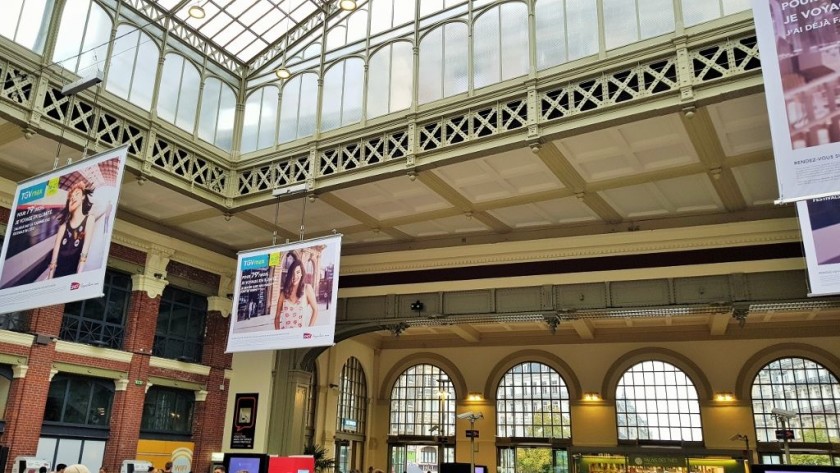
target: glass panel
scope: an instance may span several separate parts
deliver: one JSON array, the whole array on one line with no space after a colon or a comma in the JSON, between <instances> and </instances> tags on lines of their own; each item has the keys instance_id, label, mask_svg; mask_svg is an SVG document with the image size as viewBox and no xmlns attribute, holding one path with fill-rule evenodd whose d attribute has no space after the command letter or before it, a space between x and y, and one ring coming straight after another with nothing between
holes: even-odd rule
<instances>
[{"instance_id":1,"label":"glass panel","mask_svg":"<svg viewBox=\"0 0 840 473\"><path fill-rule=\"evenodd\" d=\"M474 87L479 88L498 82L501 77L499 9L496 7L483 14L475 21L473 37L474 41L474 56L473 60L474 76Z\"/></svg>"},{"instance_id":2,"label":"glass panel","mask_svg":"<svg viewBox=\"0 0 840 473\"><path fill-rule=\"evenodd\" d=\"M177 119L175 124L188 132L192 132L195 126L199 97L199 88L195 85L200 83L200 75L197 68L190 61L185 61L181 86L179 90Z\"/></svg>"},{"instance_id":3,"label":"glass panel","mask_svg":"<svg viewBox=\"0 0 840 473\"><path fill-rule=\"evenodd\" d=\"M389 434L394 435L414 435L432 438L438 435L455 436L455 393L451 380L447 374L434 365L420 364L409 368L401 374L391 391L391 409Z\"/></svg>"},{"instance_id":4,"label":"glass panel","mask_svg":"<svg viewBox=\"0 0 840 473\"><path fill-rule=\"evenodd\" d=\"M344 85L344 91L342 121L342 126L359 122L362 116L363 81L364 77L364 63L361 59L355 58L351 58L346 61L346 67Z\"/></svg>"},{"instance_id":5,"label":"glass panel","mask_svg":"<svg viewBox=\"0 0 840 473\"><path fill-rule=\"evenodd\" d=\"M501 44L505 46L501 50L501 79L504 80L528 74L529 60L528 18L527 6L521 3L507 3L500 6L501 14L500 20L501 34Z\"/></svg>"},{"instance_id":6,"label":"glass panel","mask_svg":"<svg viewBox=\"0 0 840 473\"><path fill-rule=\"evenodd\" d=\"M221 91L219 103L219 114L216 137L214 144L219 147L228 151L231 149L235 116L235 96L231 88L223 85Z\"/></svg>"},{"instance_id":7,"label":"glass panel","mask_svg":"<svg viewBox=\"0 0 840 473\"><path fill-rule=\"evenodd\" d=\"M182 56L175 54L168 54L165 58L161 76L161 80L158 95L157 113L159 117L172 123L175 123L178 107L178 96L183 72L184 60Z\"/></svg>"},{"instance_id":8,"label":"glass panel","mask_svg":"<svg viewBox=\"0 0 840 473\"><path fill-rule=\"evenodd\" d=\"M568 60L573 60L592 55L597 53L599 49L598 28L591 26L598 24L596 0L566 0L567 36Z\"/></svg>"},{"instance_id":9,"label":"glass panel","mask_svg":"<svg viewBox=\"0 0 840 473\"><path fill-rule=\"evenodd\" d=\"M392 26L393 14L393 2L396 0L371 0L372 4L371 11L371 18L370 35L372 36L388 29Z\"/></svg>"},{"instance_id":10,"label":"glass panel","mask_svg":"<svg viewBox=\"0 0 840 473\"><path fill-rule=\"evenodd\" d=\"M565 30L565 15L564 0L537 0L535 9L537 61L537 69L543 69L566 62L567 58Z\"/></svg>"},{"instance_id":11,"label":"glass panel","mask_svg":"<svg viewBox=\"0 0 840 473\"><path fill-rule=\"evenodd\" d=\"M173 286L167 286L162 294L158 317L153 351L153 355L173 359L186 358L186 361L201 362L201 350L204 340L207 300L205 296L180 289ZM198 347L197 353L191 347Z\"/></svg>"},{"instance_id":12,"label":"glass panel","mask_svg":"<svg viewBox=\"0 0 840 473\"><path fill-rule=\"evenodd\" d=\"M220 80L215 78L210 78L206 80L202 96L202 100L201 113L199 119L199 123L198 136L206 141L213 143L215 139L217 121L218 117L219 105L222 84Z\"/></svg>"},{"instance_id":13,"label":"glass panel","mask_svg":"<svg viewBox=\"0 0 840 473\"><path fill-rule=\"evenodd\" d=\"M406 42L394 43L391 58L390 102L389 112L393 112L406 109L410 107L412 102L413 89L413 54L411 44Z\"/></svg>"},{"instance_id":14,"label":"glass panel","mask_svg":"<svg viewBox=\"0 0 840 473\"><path fill-rule=\"evenodd\" d=\"M108 90L118 96L128 100L131 88L131 83L134 70L134 65L140 33L131 26L131 25L119 25L117 32L117 36L114 42L109 68L107 86Z\"/></svg>"},{"instance_id":15,"label":"glass panel","mask_svg":"<svg viewBox=\"0 0 840 473\"><path fill-rule=\"evenodd\" d=\"M296 138L300 138L309 136L313 134L315 130L316 124L317 96L318 92L317 80L315 74L304 74L301 78L298 123L297 134Z\"/></svg>"},{"instance_id":16,"label":"glass panel","mask_svg":"<svg viewBox=\"0 0 840 473\"><path fill-rule=\"evenodd\" d=\"M350 433L366 433L365 427L367 399L366 384L366 378L360 362L354 357L350 357L342 368L339 384L337 422L336 431Z\"/></svg>"},{"instance_id":17,"label":"glass panel","mask_svg":"<svg viewBox=\"0 0 840 473\"><path fill-rule=\"evenodd\" d=\"M452 23L444 26L444 44L443 67L444 71L443 82L443 96L448 97L468 91L469 75L468 30L467 26L462 23Z\"/></svg>"},{"instance_id":18,"label":"glass panel","mask_svg":"<svg viewBox=\"0 0 840 473\"><path fill-rule=\"evenodd\" d=\"M834 408L840 400L840 384L835 376L826 369L812 361L801 358L782 358L774 361L765 366L756 376L753 382L752 393L753 410L756 427L756 437L759 442L775 442L775 430L780 427L772 412L774 408L785 409L797 413L789 422L787 427L794 430L794 443L801 442L832 443L840 440L840 433L836 430L840 422L840 413Z\"/></svg>"},{"instance_id":19,"label":"glass panel","mask_svg":"<svg viewBox=\"0 0 840 473\"><path fill-rule=\"evenodd\" d=\"M288 81L283 88L282 92L279 131L279 137L278 141L282 143L294 140L297 135L297 117L298 111L301 80L303 76L297 76Z\"/></svg>"},{"instance_id":20,"label":"glass panel","mask_svg":"<svg viewBox=\"0 0 840 473\"><path fill-rule=\"evenodd\" d=\"M4 14L0 16L0 35L13 40L15 39L18 23L23 5L23 0L5 0L4 5Z\"/></svg>"},{"instance_id":21,"label":"glass panel","mask_svg":"<svg viewBox=\"0 0 840 473\"><path fill-rule=\"evenodd\" d=\"M389 95L382 92L389 90L390 79L391 45L381 48L369 61L367 106L367 113L369 117L377 117L388 113L389 105Z\"/></svg>"},{"instance_id":22,"label":"glass panel","mask_svg":"<svg viewBox=\"0 0 840 473\"><path fill-rule=\"evenodd\" d=\"M279 88L272 86L264 88L260 120L259 131L258 148L261 149L272 147L276 142L277 110L279 103Z\"/></svg>"},{"instance_id":23,"label":"glass panel","mask_svg":"<svg viewBox=\"0 0 840 473\"><path fill-rule=\"evenodd\" d=\"M368 10L360 9L350 15L347 21L347 43L352 43L365 38L367 29L368 19Z\"/></svg>"},{"instance_id":24,"label":"glass panel","mask_svg":"<svg viewBox=\"0 0 840 473\"><path fill-rule=\"evenodd\" d=\"M323 82L323 94L321 118L321 129L325 131L335 129L341 126L341 111L343 96L343 88L344 72L346 61L342 61L332 66L326 73Z\"/></svg>"},{"instance_id":25,"label":"glass panel","mask_svg":"<svg viewBox=\"0 0 840 473\"><path fill-rule=\"evenodd\" d=\"M0 29L0 34L11 38L19 44L39 54L42 54L51 15L54 5L54 0L25 0L20 18L17 24L17 28L14 37L4 34L2 29ZM11 11L15 13L15 0L13 0ZM7 9L2 16L11 14ZM14 15L15 20L18 15Z\"/></svg>"},{"instance_id":26,"label":"glass panel","mask_svg":"<svg viewBox=\"0 0 840 473\"><path fill-rule=\"evenodd\" d=\"M604 6L604 29L609 33L605 35L606 43L606 48L610 49L626 45L637 41L639 37L635 0L603 0Z\"/></svg>"},{"instance_id":27,"label":"glass panel","mask_svg":"<svg viewBox=\"0 0 840 473\"><path fill-rule=\"evenodd\" d=\"M720 9L719 0L709 0L705 1L691 0L682 0L682 7L684 23L686 27L691 26L720 17L721 13Z\"/></svg>"},{"instance_id":28,"label":"glass panel","mask_svg":"<svg viewBox=\"0 0 840 473\"><path fill-rule=\"evenodd\" d=\"M443 80L443 65L442 50L443 46L442 39L444 25L433 30L429 33L421 40L419 52L419 84L418 99L419 103L427 103L442 98Z\"/></svg>"},{"instance_id":29,"label":"glass panel","mask_svg":"<svg viewBox=\"0 0 840 473\"><path fill-rule=\"evenodd\" d=\"M497 437L545 437L568 438L569 432L570 407L568 390L565 382L555 370L541 363L527 362L513 367L505 374L497 388Z\"/></svg>"},{"instance_id":30,"label":"glass panel","mask_svg":"<svg viewBox=\"0 0 840 473\"><path fill-rule=\"evenodd\" d=\"M242 152L249 152L258 149L258 139L262 100L263 88L251 94L246 100L244 112L242 133L241 148Z\"/></svg>"},{"instance_id":31,"label":"glass panel","mask_svg":"<svg viewBox=\"0 0 840 473\"><path fill-rule=\"evenodd\" d=\"M673 8L673 0L642 0L637 2L639 13L639 18L641 39L649 38L674 31L675 27L675 18Z\"/></svg>"},{"instance_id":32,"label":"glass panel","mask_svg":"<svg viewBox=\"0 0 840 473\"><path fill-rule=\"evenodd\" d=\"M693 383L681 370L671 364L659 361L638 363L626 371L618 383L616 394L617 423L619 428L619 439L677 441L702 441L702 434L697 393Z\"/></svg>"},{"instance_id":33,"label":"glass panel","mask_svg":"<svg viewBox=\"0 0 840 473\"><path fill-rule=\"evenodd\" d=\"M751 9L751 5L749 0L725 0L723 4L724 15L728 15Z\"/></svg>"}]
</instances>

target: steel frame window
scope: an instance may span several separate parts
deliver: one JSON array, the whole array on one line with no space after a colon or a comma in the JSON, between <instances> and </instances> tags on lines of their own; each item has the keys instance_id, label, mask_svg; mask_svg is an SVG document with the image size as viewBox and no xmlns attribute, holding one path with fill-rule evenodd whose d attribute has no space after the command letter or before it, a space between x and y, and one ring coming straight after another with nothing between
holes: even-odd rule
<instances>
[{"instance_id":1,"label":"steel frame window","mask_svg":"<svg viewBox=\"0 0 840 473\"><path fill-rule=\"evenodd\" d=\"M146 394L140 430L145 433L162 433L191 435L195 398L195 392L180 389L152 386Z\"/></svg>"},{"instance_id":2,"label":"steel frame window","mask_svg":"<svg viewBox=\"0 0 840 473\"><path fill-rule=\"evenodd\" d=\"M619 440L686 441L702 441L702 429L698 395L693 382L683 371L667 362L653 360L639 363L627 370L618 383L616 394L616 409Z\"/></svg>"},{"instance_id":3,"label":"steel frame window","mask_svg":"<svg viewBox=\"0 0 840 473\"><path fill-rule=\"evenodd\" d=\"M455 392L449 376L437 366L426 364L418 364L407 369L400 375L391 391L390 435L405 435L434 437L436 435L449 436L455 434Z\"/></svg>"},{"instance_id":4,"label":"steel frame window","mask_svg":"<svg viewBox=\"0 0 840 473\"><path fill-rule=\"evenodd\" d=\"M524 362L513 367L503 376L497 389L496 399L497 419L497 437L571 438L570 413L570 401L566 383L556 371L543 363L535 362Z\"/></svg>"},{"instance_id":5,"label":"steel frame window","mask_svg":"<svg viewBox=\"0 0 840 473\"><path fill-rule=\"evenodd\" d=\"M773 407L795 412L796 416L788 421L788 428L794 430L794 443L836 443L840 441L840 384L837 377L821 364L805 358L790 357L777 359L764 366L757 374L752 385L752 398L753 412L756 428L756 438L758 442L776 442L775 430L781 428L772 413Z\"/></svg>"},{"instance_id":6,"label":"steel frame window","mask_svg":"<svg viewBox=\"0 0 840 473\"><path fill-rule=\"evenodd\" d=\"M89 377L75 376L62 373L57 373L50 384L44 414L44 421L64 424L94 426L104 428L109 428L110 416L115 387L112 380Z\"/></svg>"},{"instance_id":7,"label":"steel frame window","mask_svg":"<svg viewBox=\"0 0 840 473\"><path fill-rule=\"evenodd\" d=\"M367 405L366 376L359 360L354 357L350 357L342 368L339 387L338 411L336 431L344 433L357 434L364 434Z\"/></svg>"},{"instance_id":8,"label":"steel frame window","mask_svg":"<svg viewBox=\"0 0 840 473\"><path fill-rule=\"evenodd\" d=\"M104 297L84 300L65 304L60 333L59 337L63 340L81 343L94 344L116 349L121 349L125 330L125 316L128 312L128 307L131 294L131 279L128 275L107 269L103 287Z\"/></svg>"},{"instance_id":9,"label":"steel frame window","mask_svg":"<svg viewBox=\"0 0 840 473\"><path fill-rule=\"evenodd\" d=\"M170 286L167 286L162 294L157 322L153 351L154 356L193 362L200 362L202 357L207 309L207 297Z\"/></svg>"}]
</instances>

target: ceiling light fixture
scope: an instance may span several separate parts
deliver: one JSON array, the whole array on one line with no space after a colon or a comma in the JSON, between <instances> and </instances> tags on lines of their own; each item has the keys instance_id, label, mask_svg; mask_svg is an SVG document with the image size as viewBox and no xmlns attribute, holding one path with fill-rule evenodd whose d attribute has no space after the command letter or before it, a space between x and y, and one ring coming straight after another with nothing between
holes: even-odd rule
<instances>
[{"instance_id":1,"label":"ceiling light fixture","mask_svg":"<svg viewBox=\"0 0 840 473\"><path fill-rule=\"evenodd\" d=\"M284 66L282 66L275 70L275 74L277 78L283 80L287 79L291 76L291 72Z\"/></svg>"},{"instance_id":2,"label":"ceiling light fixture","mask_svg":"<svg viewBox=\"0 0 840 473\"><path fill-rule=\"evenodd\" d=\"M188 14L191 18L198 19L202 19L206 17L206 13L203 7L197 2L196 2L190 6L188 10Z\"/></svg>"},{"instance_id":3,"label":"ceiling light fixture","mask_svg":"<svg viewBox=\"0 0 840 473\"><path fill-rule=\"evenodd\" d=\"M354 11L357 7L358 6L356 1L354 0L340 0L339 2L339 6L341 10L348 11Z\"/></svg>"}]
</instances>

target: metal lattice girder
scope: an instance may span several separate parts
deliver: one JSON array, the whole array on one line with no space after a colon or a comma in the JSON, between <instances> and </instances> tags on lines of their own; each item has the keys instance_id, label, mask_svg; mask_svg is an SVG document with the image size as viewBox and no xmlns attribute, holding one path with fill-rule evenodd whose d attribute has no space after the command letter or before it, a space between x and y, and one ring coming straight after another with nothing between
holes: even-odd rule
<instances>
[{"instance_id":1,"label":"metal lattice girder","mask_svg":"<svg viewBox=\"0 0 840 473\"><path fill-rule=\"evenodd\" d=\"M327 140L293 144L288 151L267 151L241 163L234 163L224 151L191 138L159 119L127 110L107 93L97 100L88 92L70 98L60 95L60 79L11 46L0 63L0 101L4 116L46 135L59 136L64 128L64 139L81 147L89 138L102 148L129 144L130 168L218 207L234 210L273 200L272 191L279 187L303 183L321 191L343 186L357 179L372 179L403 173L412 166L435 167L464 156L485 154L539 140L545 140L654 113L668 113L696 103L711 102L726 96L752 93L761 85L759 55L751 23L744 22L704 32L702 38L644 50L598 63L600 70L592 72L592 67L546 74L538 79L501 84L468 99L443 101L439 106L407 119L402 115L382 125L372 134L364 127L356 127ZM0 50L9 42L0 39Z\"/></svg>"}]
</instances>

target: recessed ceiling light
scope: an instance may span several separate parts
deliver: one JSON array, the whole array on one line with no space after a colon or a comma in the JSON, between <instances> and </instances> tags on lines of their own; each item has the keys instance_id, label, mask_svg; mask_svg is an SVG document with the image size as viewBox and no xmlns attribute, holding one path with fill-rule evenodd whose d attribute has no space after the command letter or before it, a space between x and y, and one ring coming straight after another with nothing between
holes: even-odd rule
<instances>
[{"instance_id":1,"label":"recessed ceiling light","mask_svg":"<svg viewBox=\"0 0 840 473\"><path fill-rule=\"evenodd\" d=\"M291 75L289 69L284 66L282 66L275 70L276 75L279 79L283 80L288 79Z\"/></svg>"},{"instance_id":2,"label":"recessed ceiling light","mask_svg":"<svg viewBox=\"0 0 840 473\"><path fill-rule=\"evenodd\" d=\"M339 5L339 7L343 10L348 11L352 11L356 9L357 7L357 2L354 0L340 0Z\"/></svg>"},{"instance_id":3,"label":"recessed ceiling light","mask_svg":"<svg viewBox=\"0 0 840 473\"><path fill-rule=\"evenodd\" d=\"M196 3L189 7L188 11L188 15L192 18L197 19L202 19L206 17L206 13L203 7L200 4Z\"/></svg>"}]
</instances>

